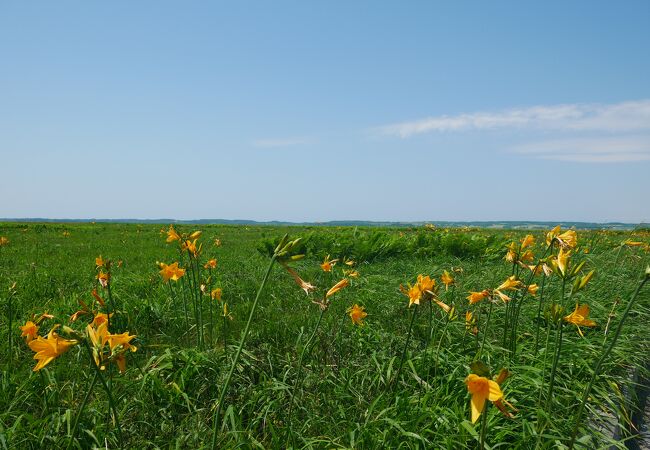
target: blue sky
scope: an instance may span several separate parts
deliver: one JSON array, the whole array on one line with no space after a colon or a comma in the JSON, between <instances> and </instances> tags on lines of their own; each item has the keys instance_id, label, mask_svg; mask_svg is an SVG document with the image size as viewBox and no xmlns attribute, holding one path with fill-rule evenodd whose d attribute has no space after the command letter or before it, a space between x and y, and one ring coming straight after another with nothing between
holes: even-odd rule
<instances>
[{"instance_id":1,"label":"blue sky","mask_svg":"<svg viewBox=\"0 0 650 450\"><path fill-rule=\"evenodd\" d=\"M229 2L2 2L0 8L0 217L99 218L211 218L306 221L347 220L483 220L650 221L650 1L615 2L572 1L568 2Z\"/></svg>"}]
</instances>

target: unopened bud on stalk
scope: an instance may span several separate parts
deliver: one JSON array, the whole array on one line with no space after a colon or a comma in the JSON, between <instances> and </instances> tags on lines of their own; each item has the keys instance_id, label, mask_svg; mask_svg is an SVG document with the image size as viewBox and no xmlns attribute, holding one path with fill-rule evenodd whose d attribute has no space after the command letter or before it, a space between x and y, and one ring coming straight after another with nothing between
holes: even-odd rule
<instances>
[{"instance_id":1,"label":"unopened bud on stalk","mask_svg":"<svg viewBox=\"0 0 650 450\"><path fill-rule=\"evenodd\" d=\"M648 266L647 267L645 271L645 274L646 278L650 278L650 265Z\"/></svg>"},{"instance_id":2,"label":"unopened bud on stalk","mask_svg":"<svg viewBox=\"0 0 650 450\"><path fill-rule=\"evenodd\" d=\"M279 243L275 249L274 253L277 254L282 250L285 245L288 239L288 234L285 234L282 238Z\"/></svg>"}]
</instances>

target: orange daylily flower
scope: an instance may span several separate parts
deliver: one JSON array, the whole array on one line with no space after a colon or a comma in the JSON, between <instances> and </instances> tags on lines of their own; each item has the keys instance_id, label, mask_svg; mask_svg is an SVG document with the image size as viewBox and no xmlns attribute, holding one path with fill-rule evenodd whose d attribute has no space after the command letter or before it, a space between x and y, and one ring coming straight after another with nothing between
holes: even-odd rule
<instances>
[{"instance_id":1,"label":"orange daylily flower","mask_svg":"<svg viewBox=\"0 0 650 450\"><path fill-rule=\"evenodd\" d=\"M31 349L37 353L33 356L38 362L32 371L38 371L44 367L56 358L66 352L71 347L79 343L75 340L68 340L60 337L55 331L58 326L54 326L49 332L47 338L39 336L28 344Z\"/></svg>"},{"instance_id":2,"label":"orange daylily flower","mask_svg":"<svg viewBox=\"0 0 650 450\"><path fill-rule=\"evenodd\" d=\"M215 299L221 301L222 297L222 289L220 288L216 288L211 291L210 295L213 300Z\"/></svg>"},{"instance_id":3,"label":"orange daylily flower","mask_svg":"<svg viewBox=\"0 0 650 450\"><path fill-rule=\"evenodd\" d=\"M484 377L482 377L472 373L468 375L465 381L468 391L471 395L471 417L472 423L476 423L484 409L486 400L489 400L495 402L503 398L503 394L497 382Z\"/></svg>"},{"instance_id":4,"label":"orange daylily flower","mask_svg":"<svg viewBox=\"0 0 650 450\"><path fill-rule=\"evenodd\" d=\"M470 292L470 295L466 298L468 299L470 304L474 304L479 302L483 300L489 296L490 294L488 290L482 290L484 291L476 292Z\"/></svg>"},{"instance_id":5,"label":"orange daylily flower","mask_svg":"<svg viewBox=\"0 0 650 450\"><path fill-rule=\"evenodd\" d=\"M420 274L417 277L417 284L419 288L423 295L431 296L435 295L436 281L429 276L425 276Z\"/></svg>"},{"instance_id":6,"label":"orange daylily flower","mask_svg":"<svg viewBox=\"0 0 650 450\"><path fill-rule=\"evenodd\" d=\"M526 235L523 239L521 243L521 249L524 249L533 245L535 240L533 235Z\"/></svg>"},{"instance_id":7,"label":"orange daylily flower","mask_svg":"<svg viewBox=\"0 0 650 450\"><path fill-rule=\"evenodd\" d=\"M327 255L324 260L322 264L320 266L323 271L327 272L331 272L332 268L336 263L338 261L337 259L331 260L329 255Z\"/></svg>"},{"instance_id":8,"label":"orange daylily flower","mask_svg":"<svg viewBox=\"0 0 650 450\"><path fill-rule=\"evenodd\" d=\"M349 316L354 324L362 326L364 325L363 320L368 315L365 311L365 307L354 304L354 306L348 309Z\"/></svg>"},{"instance_id":9,"label":"orange daylily flower","mask_svg":"<svg viewBox=\"0 0 650 450\"><path fill-rule=\"evenodd\" d=\"M496 288L496 290L502 291L503 290L515 290L519 289L522 285L521 281L517 280L516 275L515 277L514 275L509 277L509 278Z\"/></svg>"},{"instance_id":10,"label":"orange daylily flower","mask_svg":"<svg viewBox=\"0 0 650 450\"><path fill-rule=\"evenodd\" d=\"M333 287L328 290L325 296L326 299L333 295L342 289L348 286L349 286L349 280L345 278L344 278L333 286Z\"/></svg>"},{"instance_id":11,"label":"orange daylily flower","mask_svg":"<svg viewBox=\"0 0 650 450\"><path fill-rule=\"evenodd\" d=\"M558 225L546 234L546 243L549 247L555 238L555 237L559 235L561 231L561 229L560 225Z\"/></svg>"},{"instance_id":12,"label":"orange daylily flower","mask_svg":"<svg viewBox=\"0 0 650 450\"><path fill-rule=\"evenodd\" d=\"M27 343L29 343L38 336L38 332L39 328L36 324L31 321L27 321L24 326L20 326L21 332L21 337L25 337Z\"/></svg>"},{"instance_id":13,"label":"orange daylily flower","mask_svg":"<svg viewBox=\"0 0 650 450\"><path fill-rule=\"evenodd\" d=\"M209 262L208 260L204 266L205 269L216 269L217 265L217 260L215 259L210 259Z\"/></svg>"},{"instance_id":14,"label":"orange daylily flower","mask_svg":"<svg viewBox=\"0 0 650 450\"><path fill-rule=\"evenodd\" d=\"M442 282L445 286L445 290L448 290L449 286L455 284L455 280L453 276L446 270L445 269L441 277Z\"/></svg>"},{"instance_id":15,"label":"orange daylily flower","mask_svg":"<svg viewBox=\"0 0 650 450\"><path fill-rule=\"evenodd\" d=\"M181 240L181 236L177 233L173 226L174 225L170 225L168 230L167 233L167 237L166 242L169 243L175 241L179 241Z\"/></svg>"},{"instance_id":16,"label":"orange daylily flower","mask_svg":"<svg viewBox=\"0 0 650 450\"><path fill-rule=\"evenodd\" d=\"M571 249L577 246L577 233L573 230L569 230L565 232L556 236L555 238L562 248L566 248Z\"/></svg>"},{"instance_id":17,"label":"orange daylily flower","mask_svg":"<svg viewBox=\"0 0 650 450\"><path fill-rule=\"evenodd\" d=\"M101 255L96 258L95 259L95 263L97 268L105 266L104 265L104 261Z\"/></svg>"},{"instance_id":18,"label":"orange daylily flower","mask_svg":"<svg viewBox=\"0 0 650 450\"><path fill-rule=\"evenodd\" d=\"M97 278L101 286L105 288L108 286L110 279L110 274L102 271L100 271L100 272L97 276Z\"/></svg>"},{"instance_id":19,"label":"orange daylily flower","mask_svg":"<svg viewBox=\"0 0 650 450\"><path fill-rule=\"evenodd\" d=\"M103 323L107 323L108 325L109 318L113 316L113 313L108 314L102 313L97 313L94 318L92 324L93 325L97 327L103 324Z\"/></svg>"},{"instance_id":20,"label":"orange daylily flower","mask_svg":"<svg viewBox=\"0 0 650 450\"><path fill-rule=\"evenodd\" d=\"M586 304L581 305L577 304L575 310L570 314L564 317L564 319L566 322L574 324L577 328L580 335L585 336L579 326L595 327L596 323L588 318L590 310L589 306Z\"/></svg>"},{"instance_id":21,"label":"orange daylily flower","mask_svg":"<svg viewBox=\"0 0 650 450\"><path fill-rule=\"evenodd\" d=\"M413 304L420 305L420 300L422 296L422 292L420 287L417 283L412 286L409 284L407 289L400 285L400 289L404 294L408 296L409 300L409 309Z\"/></svg>"},{"instance_id":22,"label":"orange daylily flower","mask_svg":"<svg viewBox=\"0 0 650 450\"><path fill-rule=\"evenodd\" d=\"M539 286L536 284L532 284L527 287L527 289L528 293L532 296L536 296Z\"/></svg>"},{"instance_id":23,"label":"orange daylily flower","mask_svg":"<svg viewBox=\"0 0 650 450\"><path fill-rule=\"evenodd\" d=\"M158 272L162 275L164 283L169 280L178 281L185 273L185 269L179 268L178 263L179 262L175 262L175 263L168 265L164 263L160 263L161 270Z\"/></svg>"},{"instance_id":24,"label":"orange daylily flower","mask_svg":"<svg viewBox=\"0 0 650 450\"><path fill-rule=\"evenodd\" d=\"M554 261L557 268L562 276L564 277L566 274L567 265L571 254L570 250L565 252L564 248L561 248L558 253L557 257Z\"/></svg>"}]
</instances>

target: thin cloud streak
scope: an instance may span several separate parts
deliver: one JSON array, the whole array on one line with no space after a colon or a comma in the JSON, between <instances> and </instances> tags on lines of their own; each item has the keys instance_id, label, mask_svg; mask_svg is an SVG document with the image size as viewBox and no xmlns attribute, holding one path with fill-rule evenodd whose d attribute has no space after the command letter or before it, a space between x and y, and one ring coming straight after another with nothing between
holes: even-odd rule
<instances>
[{"instance_id":1,"label":"thin cloud streak","mask_svg":"<svg viewBox=\"0 0 650 450\"><path fill-rule=\"evenodd\" d=\"M549 160L580 162L599 163L631 162L638 161L650 161L650 136L641 135L635 136L588 138L575 138L543 141L525 144L511 148L512 152Z\"/></svg>"},{"instance_id":2,"label":"thin cloud streak","mask_svg":"<svg viewBox=\"0 0 650 450\"><path fill-rule=\"evenodd\" d=\"M510 109L498 112L478 112L455 115L445 115L413 121L391 124L374 128L371 132L383 136L395 136L406 138L419 134L435 132L455 132L477 130L520 129L574 131L592 131L625 132L650 130L650 100L645 99L612 104L569 104Z\"/></svg>"},{"instance_id":3,"label":"thin cloud streak","mask_svg":"<svg viewBox=\"0 0 650 450\"><path fill-rule=\"evenodd\" d=\"M271 148L288 147L300 145L305 145L313 143L312 139L304 137L290 137L288 138L267 138L254 140L252 143L253 146L263 148Z\"/></svg>"}]
</instances>

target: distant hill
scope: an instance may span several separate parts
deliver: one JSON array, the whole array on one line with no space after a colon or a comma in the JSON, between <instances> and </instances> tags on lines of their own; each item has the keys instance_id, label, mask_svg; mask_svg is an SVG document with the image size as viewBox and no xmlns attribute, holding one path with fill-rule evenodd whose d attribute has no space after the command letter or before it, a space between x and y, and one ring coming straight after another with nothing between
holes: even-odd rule
<instances>
[{"instance_id":1,"label":"distant hill","mask_svg":"<svg viewBox=\"0 0 650 450\"><path fill-rule=\"evenodd\" d=\"M545 229L560 225L564 228L592 229L631 230L637 228L650 228L650 224L634 224L618 222L599 223L583 222L512 221L430 221L404 222L344 220L321 222L303 222L269 221L262 222L251 220L207 219L187 220L165 219L97 219L93 218L83 219L19 218L1 218L0 222L32 222L55 223L87 223L91 222L112 223L168 224L172 223L179 224L211 224L273 226L351 226L384 227L404 227L423 226L427 224L432 224L438 227L472 227L502 229Z\"/></svg>"}]
</instances>

